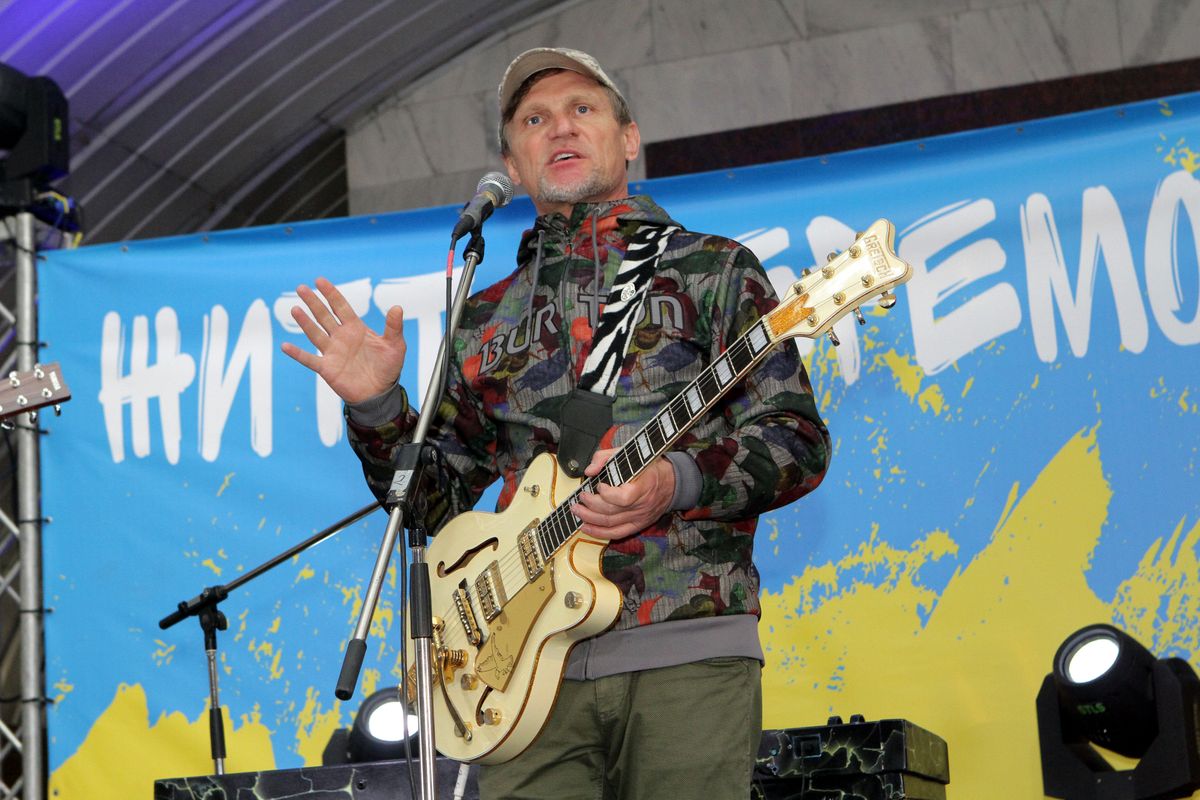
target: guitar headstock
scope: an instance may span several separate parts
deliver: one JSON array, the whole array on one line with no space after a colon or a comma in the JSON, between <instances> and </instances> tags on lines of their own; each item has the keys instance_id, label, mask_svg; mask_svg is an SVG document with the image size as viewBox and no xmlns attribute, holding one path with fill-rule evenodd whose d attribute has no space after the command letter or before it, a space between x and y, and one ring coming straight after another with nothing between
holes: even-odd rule
<instances>
[{"instance_id":1,"label":"guitar headstock","mask_svg":"<svg viewBox=\"0 0 1200 800\"><path fill-rule=\"evenodd\" d=\"M857 234L855 241L848 249L839 254L831 254L827 263L819 269L805 270L800 279L793 283L777 308L768 315L767 320L773 337L786 338L801 336L814 338L828 332L834 344L838 343L830 328L847 313L854 312L861 323L865 322L859 307L877 296L881 307L890 309L897 301L891 290L911 278L912 268L894 254L895 227L887 220L879 219L864 232Z\"/></svg>"},{"instance_id":2,"label":"guitar headstock","mask_svg":"<svg viewBox=\"0 0 1200 800\"><path fill-rule=\"evenodd\" d=\"M35 411L40 408L51 405L57 405L71 398L71 392L62 377L58 361L53 363L35 365L33 370L26 372L12 372L5 378L0 378L0 420L6 420L10 417L23 413Z\"/></svg>"}]
</instances>

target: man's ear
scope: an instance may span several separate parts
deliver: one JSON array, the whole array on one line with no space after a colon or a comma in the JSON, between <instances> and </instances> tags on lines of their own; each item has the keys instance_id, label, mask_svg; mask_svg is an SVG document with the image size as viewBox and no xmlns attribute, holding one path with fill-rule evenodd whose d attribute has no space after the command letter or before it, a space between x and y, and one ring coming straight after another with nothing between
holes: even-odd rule
<instances>
[{"instance_id":1,"label":"man's ear","mask_svg":"<svg viewBox=\"0 0 1200 800\"><path fill-rule=\"evenodd\" d=\"M640 132L636 122L631 121L623 130L626 162L636 160L640 150Z\"/></svg>"},{"instance_id":2,"label":"man's ear","mask_svg":"<svg viewBox=\"0 0 1200 800\"><path fill-rule=\"evenodd\" d=\"M522 181L514 159L509 155L504 155L503 158L507 172L514 185L522 185Z\"/></svg>"}]
</instances>

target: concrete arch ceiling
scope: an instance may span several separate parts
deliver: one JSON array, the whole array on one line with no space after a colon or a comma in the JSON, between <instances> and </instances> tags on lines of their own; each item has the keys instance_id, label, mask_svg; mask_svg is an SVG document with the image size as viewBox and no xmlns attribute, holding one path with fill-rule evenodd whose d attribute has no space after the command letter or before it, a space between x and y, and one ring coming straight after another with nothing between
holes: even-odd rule
<instances>
[{"instance_id":1,"label":"concrete arch ceiling","mask_svg":"<svg viewBox=\"0 0 1200 800\"><path fill-rule=\"evenodd\" d=\"M214 229L344 215L347 209L343 126L355 116L492 35L521 23L562 0L0 0L0 61L28 74L53 77L70 101L72 173L58 185L84 207L87 242L119 241Z\"/></svg>"}]
</instances>

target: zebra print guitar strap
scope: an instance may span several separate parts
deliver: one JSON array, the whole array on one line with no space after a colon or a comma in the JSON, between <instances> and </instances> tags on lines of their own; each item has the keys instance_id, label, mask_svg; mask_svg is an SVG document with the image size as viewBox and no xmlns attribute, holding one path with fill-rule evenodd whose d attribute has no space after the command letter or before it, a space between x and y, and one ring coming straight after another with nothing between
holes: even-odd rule
<instances>
[{"instance_id":1,"label":"zebra print guitar strap","mask_svg":"<svg viewBox=\"0 0 1200 800\"><path fill-rule=\"evenodd\" d=\"M680 227L642 224L631 238L621 265L608 293L604 310L598 319L591 349L576 388L572 391L563 407L560 417L561 438L558 455L559 464L571 477L581 477L599 441L612 425L612 405L621 368L644 304L644 299L669 238Z\"/></svg>"}]
</instances>

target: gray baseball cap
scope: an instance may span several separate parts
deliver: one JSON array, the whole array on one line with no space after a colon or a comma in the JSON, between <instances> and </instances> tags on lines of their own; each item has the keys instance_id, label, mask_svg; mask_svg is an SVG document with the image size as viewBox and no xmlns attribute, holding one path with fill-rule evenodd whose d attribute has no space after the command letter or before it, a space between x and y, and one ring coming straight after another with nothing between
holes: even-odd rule
<instances>
[{"instance_id":1,"label":"gray baseball cap","mask_svg":"<svg viewBox=\"0 0 1200 800\"><path fill-rule=\"evenodd\" d=\"M508 66L498 88L499 111L502 117L513 96L526 79L538 72L549 69L564 69L576 72L590 77L617 94L621 101L627 106L624 96L594 58L588 54L577 50L565 48L535 48L526 51L515 58Z\"/></svg>"}]
</instances>

